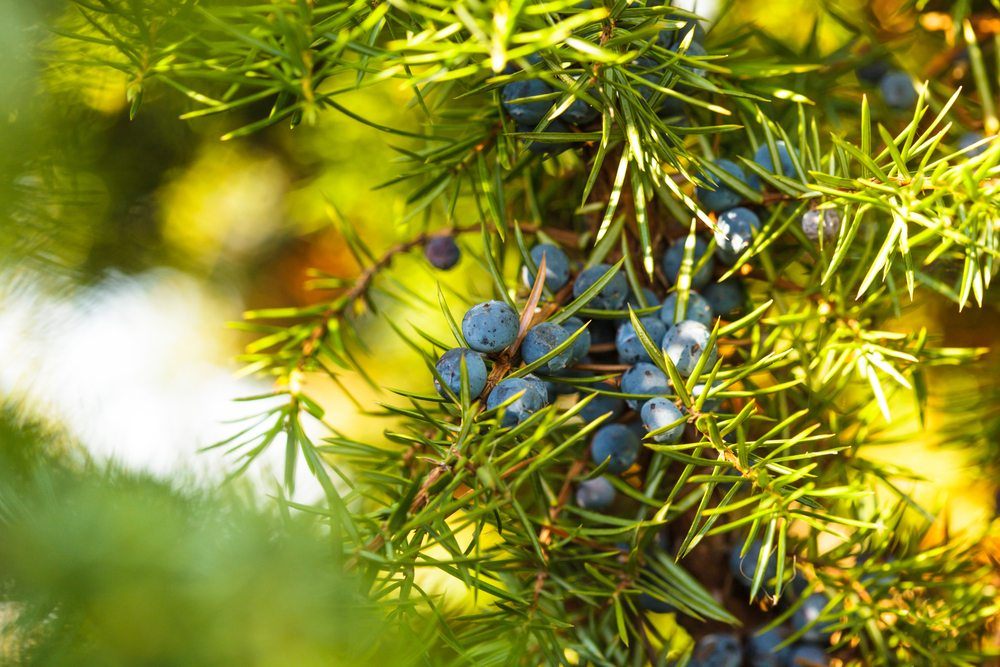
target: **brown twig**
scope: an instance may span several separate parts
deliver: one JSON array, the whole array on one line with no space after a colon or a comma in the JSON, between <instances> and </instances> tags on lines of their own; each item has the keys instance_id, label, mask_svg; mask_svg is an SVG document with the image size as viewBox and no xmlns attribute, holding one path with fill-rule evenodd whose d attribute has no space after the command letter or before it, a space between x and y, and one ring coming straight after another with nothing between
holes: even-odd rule
<instances>
[{"instance_id":1,"label":"brown twig","mask_svg":"<svg viewBox=\"0 0 1000 667\"><path fill-rule=\"evenodd\" d=\"M307 362L315 353L319 345L329 332L330 321L343 313L358 299L365 298L375 277L383 270L387 268L398 255L408 252L416 247L424 245L434 238L480 230L480 225L469 225L432 233L423 233L412 239L391 246L376 261L361 272L350 288L328 306L319 316L320 320L314 327L300 349L302 353L296 365L296 369L301 371Z\"/></svg>"},{"instance_id":2,"label":"brown twig","mask_svg":"<svg viewBox=\"0 0 1000 667\"><path fill-rule=\"evenodd\" d=\"M430 498L430 489L446 472L451 470L450 466L442 462L431 469L413 500L408 510L408 514L413 515L425 507ZM374 552L382 548L385 544L385 538L383 534L379 534L366 543L363 550L367 552ZM345 562L345 570L350 570L357 566L361 555L356 554ZM381 527L383 531L389 530L387 521Z\"/></svg>"},{"instance_id":3,"label":"brown twig","mask_svg":"<svg viewBox=\"0 0 1000 667\"><path fill-rule=\"evenodd\" d=\"M625 364L596 364L590 363L588 364L578 364L572 367L573 369L580 370L586 370L602 372L612 372L621 373L631 368L631 365Z\"/></svg>"},{"instance_id":4,"label":"brown twig","mask_svg":"<svg viewBox=\"0 0 1000 667\"><path fill-rule=\"evenodd\" d=\"M552 535L557 529L554 524L569 499L571 493L573 480L581 473L585 465L584 458L579 458L573 462L565 476L555 503L549 510L548 517L549 523L541 529L538 540L543 550L543 556L547 561L548 555L548 548L551 542ZM541 591L548 576L548 570L543 569L537 572L533 593L533 609L537 606Z\"/></svg>"},{"instance_id":5,"label":"brown twig","mask_svg":"<svg viewBox=\"0 0 1000 667\"><path fill-rule=\"evenodd\" d=\"M301 371L316 352L321 342L329 333L330 321L343 313L359 299L366 299L372 283L379 273L389 267L395 257L427 244L431 239L478 231L482 228L479 224L461 225L440 231L423 233L407 241L398 243L390 247L372 264L364 269L355 280L351 287L320 313L318 321L301 347L301 355L295 369ZM521 230L527 232L537 232L540 226L531 224L518 224Z\"/></svg>"},{"instance_id":6,"label":"brown twig","mask_svg":"<svg viewBox=\"0 0 1000 667\"><path fill-rule=\"evenodd\" d=\"M556 499L556 503L549 509L549 522L555 522L569 499L572 487L572 482L582 471L585 465L585 461L581 458L574 461L568 470ZM544 546L548 546L551 540L553 526L545 526L540 533L539 538L539 542Z\"/></svg>"}]
</instances>

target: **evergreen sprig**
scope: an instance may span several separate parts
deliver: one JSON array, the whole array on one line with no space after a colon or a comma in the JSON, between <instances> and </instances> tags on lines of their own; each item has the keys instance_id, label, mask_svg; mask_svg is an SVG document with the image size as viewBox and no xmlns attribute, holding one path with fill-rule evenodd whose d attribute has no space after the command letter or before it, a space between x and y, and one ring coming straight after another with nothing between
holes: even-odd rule
<instances>
[{"instance_id":1,"label":"evergreen sprig","mask_svg":"<svg viewBox=\"0 0 1000 667\"><path fill-rule=\"evenodd\" d=\"M243 328L260 336L246 348L246 372L273 376L277 390L248 400L265 405L225 446L240 454L241 471L270 446L285 445L287 486L302 459L323 485L328 503L308 509L329 521L346 569L360 571L369 597L383 604L391 621L423 631L420 660L436 664L671 664L691 657L684 629L658 623L639 604L644 595L668 604L691 629L760 621L759 609L778 610L774 625L793 615L812 591L827 596L819 620L832 628L832 651L850 664L975 664L990 652L984 641L997 590L973 543L931 539L931 518L904 489L905 468L864 457L899 409L927 404L926 374L936 366L972 364L983 351L941 347L928 331L899 332L886 323L928 288L961 306L984 303L998 253L1000 144L990 140L955 150L954 129L981 114L984 120L969 129L997 130L983 49L996 49L963 2L952 18L971 58L974 82L968 93L924 85L912 111L895 113L862 93L846 73L871 57L848 50L821 51L815 29L804 49L795 51L757 28L729 29L700 54L689 13L657 2L394 2L138 3L121 0L75 0L81 19L64 34L117 52L106 64L129 74L133 114L146 89L157 81L186 95L194 106L185 118L228 113L245 123L222 137L231 140L279 122L314 122L331 109L390 136L399 155L399 173L385 185L408 184L406 220L447 221L377 252L345 221L335 223L362 269L354 279L317 274L312 285L334 296L313 306L250 312ZM389 323L426 364L426 391L395 390L395 399L369 411L387 420L386 447L342 435L308 391L307 374L367 376L362 358L365 321L391 300L404 305L430 301L392 275L392 260L435 237L475 234L482 238L481 272L521 318L520 337L496 357L482 395L473 395L466 365L460 391L432 392L438 356L455 345L420 329ZM591 322L628 320L653 363L672 381L666 397L685 414L680 444L644 443L648 461L610 482L632 509L609 515L573 503L573 488L606 472L606 464L588 461L585 443L603 422L580 423L579 412L601 396L648 400L610 384L627 366L583 363L579 377L546 377L540 369L574 344L574 337L522 367L518 350L527 327L576 316ZM767 213L749 248L718 276L751 284L751 310L717 322L708 341L720 355L683 375L644 326L643 286L670 286L656 260L669 242L686 243L675 283L679 309L688 306L695 277L719 248L720 215L704 206L693 190L716 182ZM570 289L516 284L518 267L544 274L530 254L529 236L558 241L589 267L613 265L591 288L574 299ZM551 403L509 428L502 421L513 400L489 410L484 399L500 379L533 374L568 385L582 396L573 406ZM389 80L404 83L412 96L413 125L392 128L357 114L339 101L343 93ZM518 126L502 109L503 87L530 79L546 82L549 91L525 100L549 104L538 123ZM720 590L718 552L761 553L743 591ZM640 302L610 312L587 305L620 268ZM844 225L814 243L798 225L804 213L838 210ZM576 101L594 107L600 120L571 130L560 119ZM436 587L454 581L476 599L460 610ZM965 424L984 417L984 404L970 400L953 410ZM717 166L727 156L763 185L763 191ZM872 32L828 6L828 16L859 36ZM462 331L440 291L442 315L461 346ZM713 232L704 256L696 252L696 237ZM968 445L975 437L955 432L952 445ZM663 112L664 103L683 103L683 112ZM564 143L573 151L537 156ZM326 431L316 440L308 420Z\"/></svg>"}]
</instances>

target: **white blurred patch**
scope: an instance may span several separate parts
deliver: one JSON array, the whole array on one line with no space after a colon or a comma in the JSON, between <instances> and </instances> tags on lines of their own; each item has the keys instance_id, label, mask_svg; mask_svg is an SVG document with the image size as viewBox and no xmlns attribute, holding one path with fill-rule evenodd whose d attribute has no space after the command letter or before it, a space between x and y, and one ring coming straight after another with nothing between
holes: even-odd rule
<instances>
[{"instance_id":1,"label":"white blurred patch","mask_svg":"<svg viewBox=\"0 0 1000 667\"><path fill-rule=\"evenodd\" d=\"M673 0L672 6L692 12L705 19L710 23L716 18L720 9L720 4L719 0Z\"/></svg>"},{"instance_id":2,"label":"white blurred patch","mask_svg":"<svg viewBox=\"0 0 1000 667\"><path fill-rule=\"evenodd\" d=\"M224 322L240 317L239 299L211 294L195 280L173 271L156 270L138 277L113 277L92 288L66 296L38 282L38 275L0 275L0 350L4 351L0 372L0 397L15 401L30 416L60 425L99 461L114 461L130 469L146 471L162 477L186 478L205 483L219 483L238 463L220 450L198 451L205 446L236 433L240 425L222 423L248 414L255 406L233 402L233 398L265 392L269 387L257 380L234 378L233 351L225 342ZM272 492L283 468L284 442L276 442L248 474L262 492ZM319 489L303 464L297 469L297 500L318 499Z\"/></svg>"}]
</instances>

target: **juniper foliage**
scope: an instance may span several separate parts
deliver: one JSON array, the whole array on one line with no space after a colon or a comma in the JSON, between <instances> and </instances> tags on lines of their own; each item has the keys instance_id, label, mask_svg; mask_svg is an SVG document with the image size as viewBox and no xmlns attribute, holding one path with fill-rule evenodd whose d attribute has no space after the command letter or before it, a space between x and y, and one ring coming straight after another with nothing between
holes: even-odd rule
<instances>
[{"instance_id":1,"label":"juniper foliage","mask_svg":"<svg viewBox=\"0 0 1000 667\"><path fill-rule=\"evenodd\" d=\"M754 25L728 19L739 3L725 4L704 40L688 11L657 2L358 0L246 2L75 0L80 19L67 34L101 49L102 64L127 73L133 116L151 90L172 90L190 100L187 120L213 114L250 120L220 137L230 141L278 123L315 123L323 113L340 113L385 134L399 154L397 183L410 187L403 221L419 231L386 250L373 249L345 220L334 221L363 270L355 278L317 274L312 285L330 296L317 305L248 312L244 328L259 335L243 355L247 372L274 377L275 391L245 400L263 406L225 443L245 470L268 447L285 447L287 486L303 462L324 486L326 503L301 509L325 518L347 570L360 573L369 599L380 602L390 623L422 632L415 659L424 664L671 664L691 660L691 644L677 639L725 626L782 625L817 590L829 600L818 618L832 633L827 650L848 664L977 664L991 651L985 640L997 590L972 541L932 538L932 517L901 488L906 469L863 456L903 406L928 402L927 374L938 366L969 366L983 350L940 347L928 330L898 331L888 323L909 304L936 292L961 309L983 305L1000 250L1000 143L996 142L997 3L955 3L950 12L933 12L948 28L931 34L915 20L911 33L967 58L969 72L960 88L941 74L952 61L919 63L876 31L874 15L823 2L819 13L852 36L837 50L821 50L816 29L800 48L785 44ZM452 298L437 294L454 342L393 321L392 327L426 362L426 388L365 409L386 419L389 448L347 438L308 390L309 374L366 376L362 322L389 304L417 300L391 272L392 261L443 234L478 238L480 271L521 318L518 340L491 359L485 392L434 390L435 363L444 351L464 344ZM503 378L528 376L571 349L581 329L533 363L522 366L518 348L531 325L585 321L591 334L604 323L627 320L671 388L666 395L685 415L680 442L644 440L640 466L609 479L617 495L612 510L587 509L572 500L579 483L602 476L606 468L588 459L587 442L603 421L580 422L580 411L598 397L651 398L623 392L616 382L624 367L593 362L578 376L552 377L578 399L558 400L505 428L501 412L484 410L486 394ZM716 265L711 280L746 286L745 309L714 321L708 346L720 352L680 372L641 322L658 311L643 289L686 309L694 281L718 254L717 213L701 205L695 188L726 188L761 217L745 252ZM341 101L344 93L389 81L410 90L412 125L388 128L358 114ZM578 293L520 277L545 274L529 250L541 241L558 245L598 279ZM853 71L876 60L902 65L920 93L911 109L895 110ZM460 582L477 596L472 609L456 611L426 586L428 569ZM503 87L527 80L544 82L515 104L540 104L537 122L515 122ZM636 298L627 306L599 309L589 303L621 270ZM727 573L725 552L761 553L743 588ZM951 417L967 426L988 418L988 403L969 397L950 406ZM835 231L803 232L802 215L818 207L840 212ZM683 254L676 276L665 276L659 258L679 238ZM969 447L979 436L956 428L947 444ZM686 631L649 609L650 598L670 609ZM984 133L980 144L960 148L958 139L971 129ZM917 19L932 13L923 1L901 9ZM723 157L743 170L744 179L717 165Z\"/></svg>"}]
</instances>

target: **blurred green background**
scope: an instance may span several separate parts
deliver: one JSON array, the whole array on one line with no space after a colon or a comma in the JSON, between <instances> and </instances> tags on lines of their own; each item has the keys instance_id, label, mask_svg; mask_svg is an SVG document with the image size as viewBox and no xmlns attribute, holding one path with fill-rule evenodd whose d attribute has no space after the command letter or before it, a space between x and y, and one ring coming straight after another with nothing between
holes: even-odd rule
<instances>
[{"instance_id":1,"label":"blurred green background","mask_svg":"<svg viewBox=\"0 0 1000 667\"><path fill-rule=\"evenodd\" d=\"M200 448L229 434L242 408L231 399L268 389L266 381L237 376L234 358L248 340L225 325L247 309L312 303L324 297L303 287L311 267L344 277L359 270L333 224L339 217L353 225L376 252L412 235L424 225L469 224L477 220L404 220L403 188L372 189L397 173L390 137L333 112L294 130L281 125L245 138L224 142L219 137L251 120L250 115L178 120L191 107L170 88L149 86L136 120L129 120L125 75L89 64L99 47L60 37L59 30L79 24L79 16L58 0L0 1L0 267L0 388L5 456L31 448L45 450L45 461L112 461L137 474L149 473L190 489L215 486L235 464L218 453L199 453ZM932 509L946 511L948 530L980 530L993 515L994 482L984 479L982 462L936 446L947 423L939 415L953 397L995 395L998 357L992 352L977 371L937 369L928 430L921 430L912 409L902 405L878 455L918 468L930 481L913 488ZM144 477L121 473L110 489L70 483L61 502L80 503L82 520L90 520L125 495L164 505L168 513L158 540L176 540L199 514L226 511L232 501L174 492ZM405 277L407 287L430 298L416 308L387 304L387 315L403 326L414 323L444 339L450 335L433 296L440 280L458 295L485 296L490 288L474 261L475 242L464 239L465 259L450 273L433 272L420 256L399 258L391 275ZM926 325L944 344L992 347L999 331L995 306L957 314L952 306L930 298L894 325L903 329ZM392 398L347 375L343 390L330 384L312 388L338 429L377 443L386 424L356 408ZM365 367L385 387L424 389L424 374L394 372L416 361L383 321L373 316L362 322L370 349ZM734 25L751 17L789 44L803 44L813 23L809 2L741 2L727 20ZM410 127L409 93L390 81L337 99L353 111L382 124ZM846 11L871 3L891 33L913 28L897 2L840 3ZM60 530L22 533L41 552L72 553L71 541ZM321 570L322 558L296 528L286 538ZM825 21L822 43L832 49L848 37L840 27ZM251 477L256 492L273 490L273 473L265 467ZM967 425L986 451L997 451L996 434ZM0 565L25 570L24 553L7 548ZM208 602L247 605L253 601L222 590ZM229 546L235 553L254 541L255 522ZM119 516L121 531L105 538L129 544L129 516ZM265 596L289 583L278 578L247 594ZM258 553L262 569L292 567ZM180 554L163 565L178 568L195 556ZM36 584L42 592L61 585L39 575ZM22 465L28 477L39 474L36 461ZM915 59L929 59L916 41L911 46ZM86 604L125 604L87 597ZM50 512L51 496L34 499ZM141 588L131 592L154 597L162 593ZM167 597L183 607L183 591ZM128 552L138 562L156 555ZM179 665L199 656L180 654ZM286 664L312 664L312 656ZM79 571L96 577L82 560ZM197 550L198 535L187 541Z\"/></svg>"}]
</instances>

